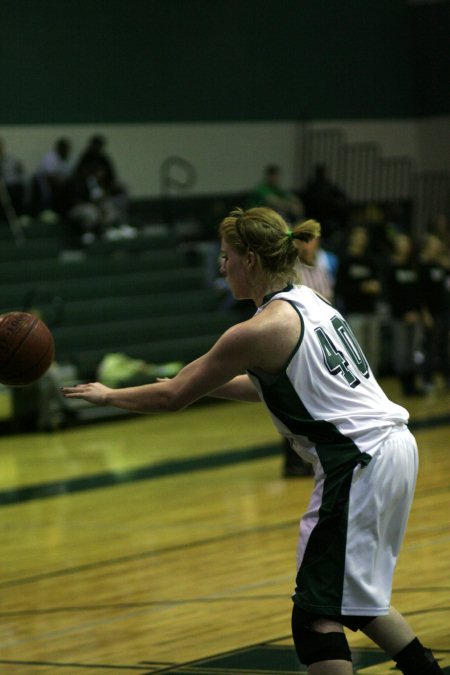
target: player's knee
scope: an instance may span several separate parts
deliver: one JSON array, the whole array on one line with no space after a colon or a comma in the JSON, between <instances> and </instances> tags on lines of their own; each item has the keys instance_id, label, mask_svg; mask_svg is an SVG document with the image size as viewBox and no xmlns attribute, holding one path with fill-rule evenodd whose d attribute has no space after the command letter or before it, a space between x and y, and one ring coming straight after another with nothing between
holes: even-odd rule
<instances>
[{"instance_id":1,"label":"player's knee","mask_svg":"<svg viewBox=\"0 0 450 675\"><path fill-rule=\"evenodd\" d=\"M333 660L337 660L352 661L351 654L345 634L342 632L331 632L323 633L313 630L306 624L302 612L294 605L292 616L292 633L297 654L299 659L303 664L308 665L322 661Z\"/></svg>"},{"instance_id":2,"label":"player's knee","mask_svg":"<svg viewBox=\"0 0 450 675\"><path fill-rule=\"evenodd\" d=\"M318 662L331 660L346 661L352 661L351 654L345 634L342 632L333 632L323 633L312 630L304 626L298 634L294 636L294 642L297 654L301 662L306 665L310 665Z\"/></svg>"}]
</instances>

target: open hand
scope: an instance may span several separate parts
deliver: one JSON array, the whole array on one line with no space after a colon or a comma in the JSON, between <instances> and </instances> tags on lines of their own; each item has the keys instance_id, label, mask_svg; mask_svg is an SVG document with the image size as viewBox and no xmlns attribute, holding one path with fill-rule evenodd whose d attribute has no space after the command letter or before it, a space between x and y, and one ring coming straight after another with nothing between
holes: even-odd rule
<instances>
[{"instance_id":1,"label":"open hand","mask_svg":"<svg viewBox=\"0 0 450 675\"><path fill-rule=\"evenodd\" d=\"M93 383L81 384L71 387L64 386L60 389L64 397L69 398L80 398L98 406L107 405L108 401L108 395L112 390L99 382Z\"/></svg>"}]
</instances>

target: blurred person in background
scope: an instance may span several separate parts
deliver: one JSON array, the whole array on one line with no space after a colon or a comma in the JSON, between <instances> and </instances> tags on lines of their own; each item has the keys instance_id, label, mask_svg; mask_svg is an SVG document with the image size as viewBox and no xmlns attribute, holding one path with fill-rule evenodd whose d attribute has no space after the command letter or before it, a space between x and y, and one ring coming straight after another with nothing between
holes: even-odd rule
<instances>
[{"instance_id":1,"label":"blurred person in background","mask_svg":"<svg viewBox=\"0 0 450 675\"><path fill-rule=\"evenodd\" d=\"M353 227L350 231L346 250L340 260L336 281L335 290L336 302L340 310L345 313L349 324L357 340L361 346L375 375L378 374L380 358L380 317L378 311L378 303L382 288L378 270L369 251L370 240L367 227L358 225Z\"/></svg>"},{"instance_id":2,"label":"blurred person in background","mask_svg":"<svg viewBox=\"0 0 450 675\"><path fill-rule=\"evenodd\" d=\"M420 347L422 327L422 305L418 266L411 237L405 234L398 233L393 236L392 244L393 250L386 276L386 289L389 306L392 332L392 367L400 382L403 394L407 396L417 396L423 393L417 382L419 371L416 356Z\"/></svg>"},{"instance_id":3,"label":"blurred person in background","mask_svg":"<svg viewBox=\"0 0 450 675\"><path fill-rule=\"evenodd\" d=\"M71 158L72 150L72 146L69 138L61 137L56 140L52 149L45 153L41 160L34 178L33 212L37 214L43 211L50 210L62 216L66 214L69 205L70 189L70 181L73 168L73 163Z\"/></svg>"},{"instance_id":4,"label":"blurred person in background","mask_svg":"<svg viewBox=\"0 0 450 675\"><path fill-rule=\"evenodd\" d=\"M348 199L343 189L329 177L328 168L325 164L315 164L313 175L309 178L302 194L306 217L315 219L321 223L322 240L333 247L338 246L345 231L348 212Z\"/></svg>"},{"instance_id":5,"label":"blurred person in background","mask_svg":"<svg viewBox=\"0 0 450 675\"><path fill-rule=\"evenodd\" d=\"M302 217L304 213L303 204L297 195L290 191L282 187L281 180L282 171L280 167L274 164L266 167L262 181L255 187L248 200L248 205L250 208L259 206L270 207L282 215L288 222L292 222Z\"/></svg>"},{"instance_id":6,"label":"blurred person in background","mask_svg":"<svg viewBox=\"0 0 450 675\"><path fill-rule=\"evenodd\" d=\"M26 194L26 180L24 168L21 161L6 151L6 145L3 139L0 138L0 179L2 186L0 205L0 220L7 220L7 214L8 206L13 208L15 215L19 216L25 214Z\"/></svg>"},{"instance_id":7,"label":"blurred person in background","mask_svg":"<svg viewBox=\"0 0 450 675\"><path fill-rule=\"evenodd\" d=\"M419 272L421 295L424 307L423 364L423 385L426 391L432 391L435 386L434 376L438 373L442 376L445 388L450 388L449 339L450 324L449 291L450 267L449 253L440 237L429 233L425 237L421 250Z\"/></svg>"},{"instance_id":8,"label":"blurred person in background","mask_svg":"<svg viewBox=\"0 0 450 675\"><path fill-rule=\"evenodd\" d=\"M101 135L94 135L81 155L75 167L71 183L71 206L68 213L70 219L80 231L82 242L86 244L92 243L97 237L102 236L112 239L135 236L135 231L126 224L128 207L128 196L124 186L119 182L113 162L106 152L106 138Z\"/></svg>"}]
</instances>

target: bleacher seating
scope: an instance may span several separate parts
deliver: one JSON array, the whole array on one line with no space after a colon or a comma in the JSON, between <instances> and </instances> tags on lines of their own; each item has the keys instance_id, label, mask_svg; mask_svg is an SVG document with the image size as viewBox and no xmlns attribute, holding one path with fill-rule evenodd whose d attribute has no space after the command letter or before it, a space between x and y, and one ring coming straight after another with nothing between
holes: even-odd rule
<instances>
[{"instance_id":1,"label":"bleacher seating","mask_svg":"<svg viewBox=\"0 0 450 675\"><path fill-rule=\"evenodd\" d=\"M85 249L69 250L65 248L64 231L54 225L41 228L38 224L27 227L24 242L16 243L7 228L0 228L0 312L19 310L38 312L49 325L55 338L56 363L73 366L79 380L94 379L98 365L107 353L118 352L156 364L171 361L190 361L206 351L223 331L243 316L234 311L217 311L217 298L213 289L205 287L203 264L188 255L165 230L158 236L139 233L136 238L117 241L99 241Z\"/></svg>"},{"instance_id":2,"label":"bleacher seating","mask_svg":"<svg viewBox=\"0 0 450 675\"><path fill-rule=\"evenodd\" d=\"M46 279L45 274L35 278L31 277L0 285L0 307L19 307L27 296L33 291L45 293L51 297L60 297L66 306L72 301L96 297L101 302L102 298L114 297L118 298L125 295L144 295L166 290L187 292L201 287L204 272L200 268L180 267L167 270L149 271L131 271L95 274L89 277L83 276L70 276L70 266L66 267L69 279L65 277L66 271L65 266L60 266L61 277ZM99 314L101 314L101 304L99 304ZM55 271L56 265L51 274Z\"/></svg>"}]
</instances>

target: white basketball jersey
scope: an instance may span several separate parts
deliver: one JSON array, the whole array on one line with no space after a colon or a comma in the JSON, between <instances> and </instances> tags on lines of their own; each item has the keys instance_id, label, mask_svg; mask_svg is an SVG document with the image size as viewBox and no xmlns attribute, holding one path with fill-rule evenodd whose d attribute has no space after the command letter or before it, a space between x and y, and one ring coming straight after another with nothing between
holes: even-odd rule
<instances>
[{"instance_id":1,"label":"white basketball jersey","mask_svg":"<svg viewBox=\"0 0 450 675\"><path fill-rule=\"evenodd\" d=\"M408 411L388 399L378 384L362 351L346 321L337 310L306 286L289 286L282 291L267 297L257 312L263 311L274 300L286 300L298 312L302 327L301 336L283 371L275 377L259 371L253 371L248 373L265 403L279 432L291 439L294 449L314 462L319 457L323 466L335 466L348 460L358 462L358 453L373 455L387 437L394 426L407 424Z\"/></svg>"}]
</instances>

